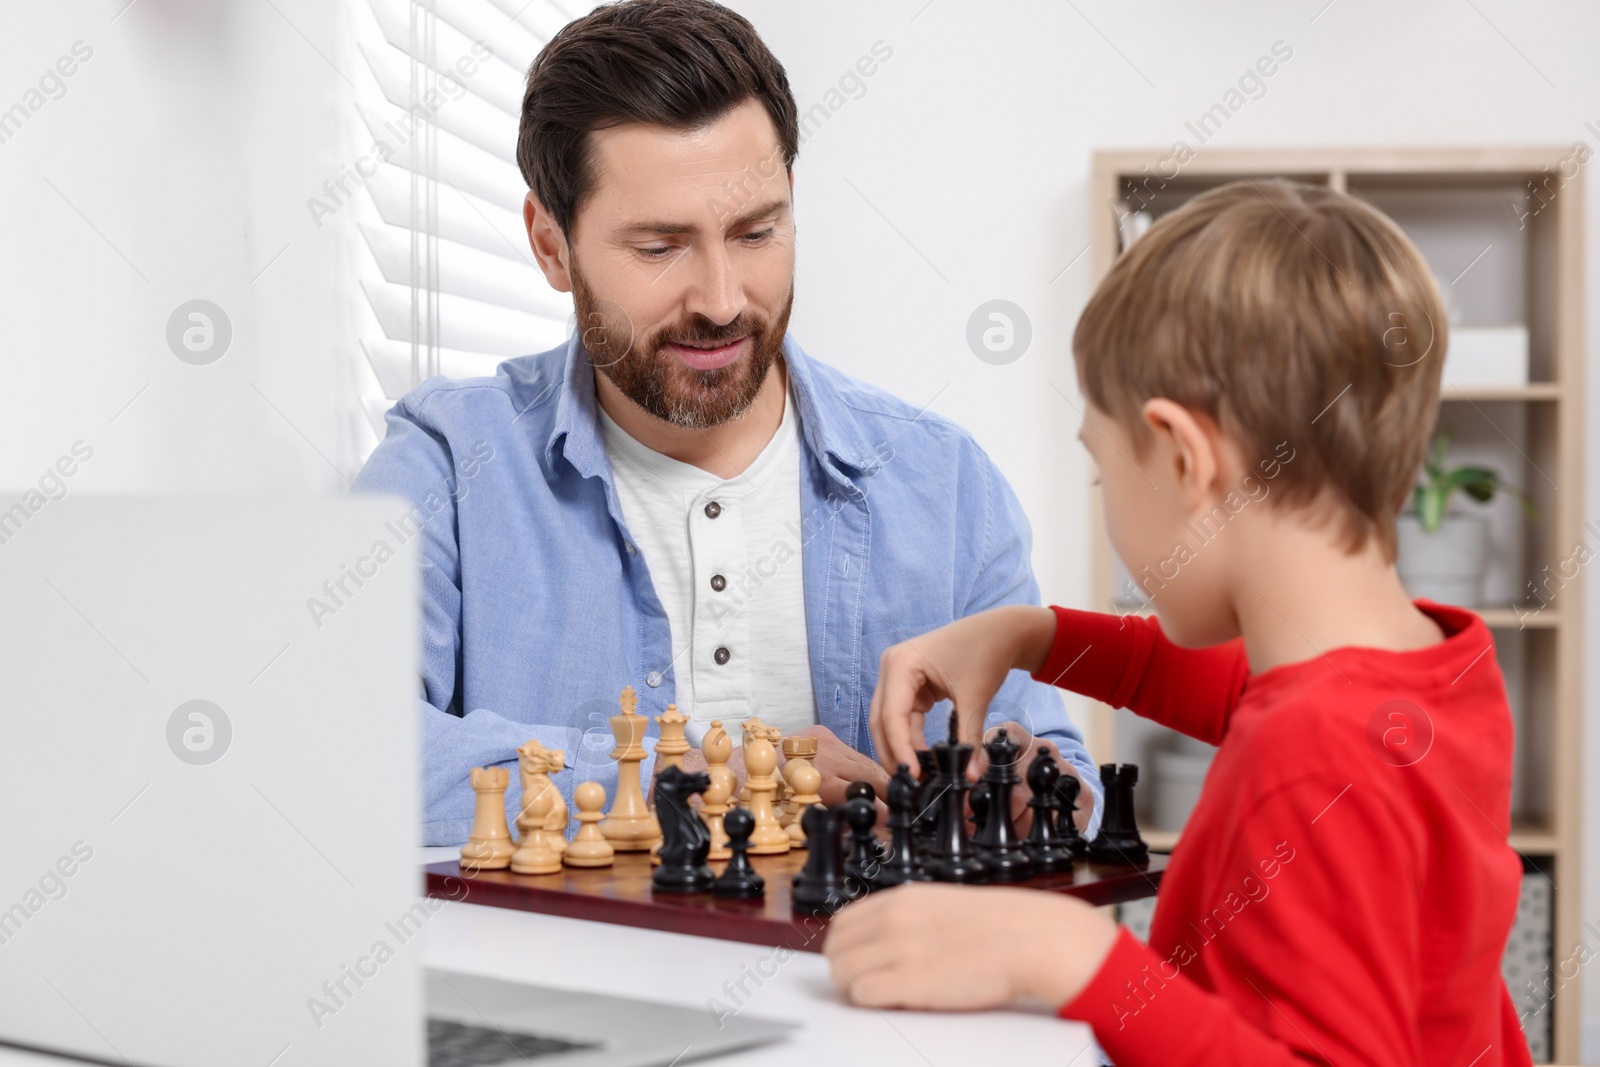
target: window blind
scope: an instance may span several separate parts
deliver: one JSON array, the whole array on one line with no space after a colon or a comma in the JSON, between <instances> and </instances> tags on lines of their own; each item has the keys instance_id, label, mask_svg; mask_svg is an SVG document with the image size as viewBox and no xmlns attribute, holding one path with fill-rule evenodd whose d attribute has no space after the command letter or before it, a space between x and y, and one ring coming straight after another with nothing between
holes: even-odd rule
<instances>
[{"instance_id":1,"label":"window blind","mask_svg":"<svg viewBox=\"0 0 1600 1067\"><path fill-rule=\"evenodd\" d=\"M354 72L357 158L340 172L362 186L353 198L359 235L361 305L358 329L362 352L352 357L357 389L369 433L358 446L362 462L384 434L383 414L395 399L431 376L485 376L504 358L549 349L568 336L572 314L571 295L553 290L535 265L520 215L526 187L514 162L525 72L541 48L564 24L595 7L593 0L360 0L356 7Z\"/></svg>"}]
</instances>

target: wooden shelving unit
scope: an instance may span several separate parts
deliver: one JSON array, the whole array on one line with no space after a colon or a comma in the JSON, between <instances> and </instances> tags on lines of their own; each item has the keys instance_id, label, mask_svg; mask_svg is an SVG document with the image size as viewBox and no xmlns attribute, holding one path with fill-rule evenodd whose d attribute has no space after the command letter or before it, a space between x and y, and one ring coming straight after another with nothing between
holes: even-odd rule
<instances>
[{"instance_id":1,"label":"wooden shelving unit","mask_svg":"<svg viewBox=\"0 0 1600 1067\"><path fill-rule=\"evenodd\" d=\"M1121 249L1119 217L1136 207L1158 217L1206 189L1233 179L1284 177L1322 184L1363 197L1387 212L1429 253L1428 239L1447 242L1450 204L1496 205L1511 216L1510 202L1520 193L1530 198L1514 238L1503 240L1499 267L1516 280L1490 291L1518 305L1529 332L1529 383L1497 387L1444 387L1439 425L1491 428L1510 445L1511 462L1496 463L1502 474L1531 493L1541 513L1539 521L1517 520L1512 558L1499 560L1501 585L1537 581L1585 539L1582 525L1583 325L1583 190L1581 180L1551 183L1569 147L1481 149L1326 149L1203 151L1173 174L1165 150L1097 152L1091 182L1093 272L1103 278ZM1491 627L1517 716L1514 810L1510 845L1550 878L1554 897L1552 963L1567 959L1581 939L1582 573L1578 573L1538 613L1528 613L1526 597L1505 596L1477 610ZM1088 747L1098 762L1143 759L1132 714L1095 704L1087 722ZM1550 1010L1553 1061L1577 1061L1582 976L1557 988ZM1094 607L1125 612L1136 609L1115 595L1113 554L1105 537L1098 492L1090 493ZM1152 848L1172 849L1178 833L1146 828ZM1489 279L1473 278L1480 296ZM1505 219L1486 219L1505 230Z\"/></svg>"},{"instance_id":2,"label":"wooden shelving unit","mask_svg":"<svg viewBox=\"0 0 1600 1067\"><path fill-rule=\"evenodd\" d=\"M1558 846L1556 835L1549 827L1536 822L1514 820L1509 840L1515 850L1527 856L1549 856L1554 854ZM1141 832L1152 851L1170 852L1179 840L1181 832L1147 828Z\"/></svg>"}]
</instances>

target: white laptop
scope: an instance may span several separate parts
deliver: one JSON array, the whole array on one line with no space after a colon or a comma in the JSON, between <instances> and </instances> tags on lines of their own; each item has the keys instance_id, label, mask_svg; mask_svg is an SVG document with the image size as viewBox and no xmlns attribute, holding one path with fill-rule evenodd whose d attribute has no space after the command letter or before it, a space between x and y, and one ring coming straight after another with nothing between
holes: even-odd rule
<instances>
[{"instance_id":1,"label":"white laptop","mask_svg":"<svg viewBox=\"0 0 1600 1067\"><path fill-rule=\"evenodd\" d=\"M780 1038L790 1027L741 1015L718 1026L707 1011L518 985L467 974L426 974L412 936L421 895L417 731L418 551L398 536L407 505L393 496L328 499L92 499L72 495L22 514L0 511L0 826L0 1044L91 1062L161 1067L435 1064L666 1065Z\"/></svg>"}]
</instances>

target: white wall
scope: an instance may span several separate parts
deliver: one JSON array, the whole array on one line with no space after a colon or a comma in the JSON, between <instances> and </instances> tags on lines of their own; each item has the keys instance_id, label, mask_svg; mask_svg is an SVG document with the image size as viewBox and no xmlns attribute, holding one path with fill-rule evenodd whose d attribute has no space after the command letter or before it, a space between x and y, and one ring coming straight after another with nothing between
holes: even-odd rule
<instances>
[{"instance_id":1,"label":"white wall","mask_svg":"<svg viewBox=\"0 0 1600 1067\"><path fill-rule=\"evenodd\" d=\"M1214 146L1599 144L1583 123L1600 120L1600 7L1577 0L1539 4L1314 0L1291 4L1013 0L739 0L785 64L802 110L820 101L878 40L894 51L804 146L797 176L801 255L793 328L811 353L968 425L1010 476L1037 528L1036 563L1047 599L1087 604L1087 480L1072 403L1069 332L1089 290L1089 162L1095 148L1166 146L1279 39L1295 53L1213 141ZM95 53L0 151L0 485L10 500L80 438L96 449L71 486L125 492L243 489L339 490L344 480L326 461L346 448L354 395L340 370L353 357L357 292L337 229L315 230L303 204L348 155L349 87L327 58L340 54L342 6L319 0L135 0L50 4L0 0L0 110L10 106L79 39ZM208 367L174 359L163 336L170 311L197 296L224 306L235 328L230 354ZM1012 300L1032 319L1033 347L1014 365L981 363L965 345L966 319L981 301ZM1600 801L1590 796L1585 915L1600 918ZM1589 307L1600 304L1600 185L1589 167ZM1586 1058L1600 1063L1600 980L1589 980L1584 1000L1595 1027ZM1600 516L1600 462L1587 470L1586 516ZM1597 582L1587 590L1588 632L1600 635ZM1587 763L1600 762L1600 727L1586 741ZM1589 374L1588 404L1600 411L1600 374ZM1600 337L1600 315L1589 315L1590 352ZM1599 681L1591 670L1586 705L1593 712ZM1600 456L1593 427L1587 455Z\"/></svg>"},{"instance_id":2,"label":"white wall","mask_svg":"<svg viewBox=\"0 0 1600 1067\"><path fill-rule=\"evenodd\" d=\"M26 90L79 40L93 53L66 82L66 94L46 103L0 146L0 201L5 204L0 280L6 383L0 427L0 486L24 487L80 438L95 454L71 480L73 489L170 492L195 490L335 488L345 482L317 453L334 451L340 398L335 375L353 340L346 323L352 292L339 267L338 238L314 229L303 203L335 168L345 84L301 32L331 48L332 5L274 0L295 26L267 4L169 0L42 5L6 0L0 8L0 110L25 99ZM178 305L199 297L222 306L234 329L227 354L208 367L181 363L166 345L167 318Z\"/></svg>"}]
</instances>

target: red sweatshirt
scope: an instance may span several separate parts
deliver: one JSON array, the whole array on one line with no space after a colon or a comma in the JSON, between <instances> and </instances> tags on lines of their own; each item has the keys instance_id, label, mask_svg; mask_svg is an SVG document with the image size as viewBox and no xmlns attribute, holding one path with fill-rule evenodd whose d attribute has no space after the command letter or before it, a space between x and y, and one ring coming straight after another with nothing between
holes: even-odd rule
<instances>
[{"instance_id":1,"label":"red sweatshirt","mask_svg":"<svg viewBox=\"0 0 1600 1067\"><path fill-rule=\"evenodd\" d=\"M1472 612L1418 601L1447 637L1431 647L1404 652L1348 647L1251 676L1241 640L1195 651L1167 641L1156 620L1055 609L1059 626L1048 658L1034 678L1074 690L1220 746L1197 804L1163 879L1147 946L1124 929L1098 973L1059 1015L1091 1023L1098 1040L1120 1067L1228 1064L1443 1065L1485 1067L1532 1062L1499 966L1518 903L1522 864L1508 844L1513 732L1504 684L1487 626Z\"/></svg>"}]
</instances>

